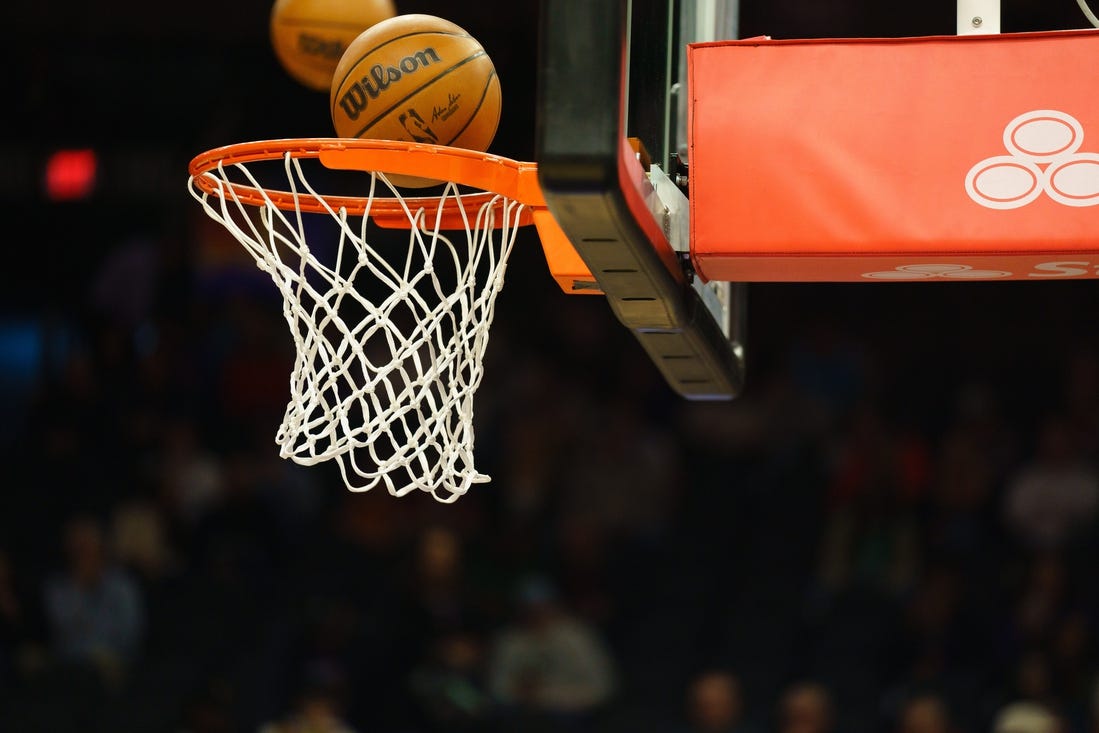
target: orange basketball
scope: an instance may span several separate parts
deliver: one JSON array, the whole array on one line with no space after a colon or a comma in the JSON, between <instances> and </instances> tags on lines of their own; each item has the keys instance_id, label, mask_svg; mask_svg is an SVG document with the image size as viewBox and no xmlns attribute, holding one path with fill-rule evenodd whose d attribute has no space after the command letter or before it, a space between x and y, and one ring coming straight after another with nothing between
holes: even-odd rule
<instances>
[{"instance_id":1,"label":"orange basketball","mask_svg":"<svg viewBox=\"0 0 1099 733\"><path fill-rule=\"evenodd\" d=\"M272 8L270 19L270 37L277 59L287 72L300 83L314 90L327 91L331 88L332 76L339 61L350 42L366 29L381 21L396 16L396 10L393 0L276 0Z\"/></svg>"},{"instance_id":2,"label":"orange basketball","mask_svg":"<svg viewBox=\"0 0 1099 733\"><path fill-rule=\"evenodd\" d=\"M482 45L458 25L432 15L405 14L381 22L367 29L351 42L336 67L330 94L331 116L338 137L384 139L437 144L486 151L496 134L501 112L501 87L493 64ZM403 185L428 185L411 183L406 181Z\"/></svg>"}]
</instances>

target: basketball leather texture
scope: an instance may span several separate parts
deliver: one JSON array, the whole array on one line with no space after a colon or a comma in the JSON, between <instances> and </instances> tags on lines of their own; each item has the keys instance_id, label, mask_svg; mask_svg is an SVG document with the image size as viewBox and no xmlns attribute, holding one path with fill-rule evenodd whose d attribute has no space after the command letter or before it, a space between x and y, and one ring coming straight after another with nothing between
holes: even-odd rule
<instances>
[{"instance_id":1,"label":"basketball leather texture","mask_svg":"<svg viewBox=\"0 0 1099 733\"><path fill-rule=\"evenodd\" d=\"M428 14L400 15L370 27L351 42L337 66L330 93L332 121L338 137L402 140L486 151L494 139L501 115L501 88L493 62L480 43L457 24Z\"/></svg>"},{"instance_id":2,"label":"basketball leather texture","mask_svg":"<svg viewBox=\"0 0 1099 733\"><path fill-rule=\"evenodd\" d=\"M270 18L270 38L276 58L291 77L308 88L318 91L329 91L337 64L350 43L366 29L381 21L394 17L396 10L393 0L276 0L272 7Z\"/></svg>"}]
</instances>

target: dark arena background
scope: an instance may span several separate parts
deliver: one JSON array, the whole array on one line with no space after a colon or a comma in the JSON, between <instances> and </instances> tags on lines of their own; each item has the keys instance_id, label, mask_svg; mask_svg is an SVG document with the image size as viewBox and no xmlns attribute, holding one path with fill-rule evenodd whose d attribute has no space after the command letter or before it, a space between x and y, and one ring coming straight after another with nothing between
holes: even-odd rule
<instances>
[{"instance_id":1,"label":"dark arena background","mask_svg":"<svg viewBox=\"0 0 1099 733\"><path fill-rule=\"evenodd\" d=\"M7 733L451 732L716 733L1093 733L1099 730L1099 357L1097 284L1078 282L750 286L746 393L731 403L690 403L676 397L600 297L565 297L549 277L533 231L521 234L498 305L476 409L478 468L494 478L449 506L427 497L348 493L331 467L303 468L279 459L273 438L285 404L292 349L277 291L186 193L187 162L200 151L237 141L331 135L326 95L299 86L279 68L268 41L269 1L34 3L16 0L4 6L0 196L7 241L0 316L0 731ZM399 12L445 16L482 41L500 74L505 108L492 153L532 160L538 3L397 1ZM793 38L953 34L953 2L744 0L739 34ZM1087 24L1073 0L1004 0L1004 32L1080 28Z\"/></svg>"}]
</instances>

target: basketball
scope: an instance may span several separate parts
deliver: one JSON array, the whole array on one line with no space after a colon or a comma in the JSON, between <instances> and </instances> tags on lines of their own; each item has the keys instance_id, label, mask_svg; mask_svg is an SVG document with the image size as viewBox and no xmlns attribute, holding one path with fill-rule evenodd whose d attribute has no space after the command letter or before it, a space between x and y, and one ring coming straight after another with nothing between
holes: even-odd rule
<instances>
[{"instance_id":1,"label":"basketball","mask_svg":"<svg viewBox=\"0 0 1099 733\"><path fill-rule=\"evenodd\" d=\"M501 114L501 90L494 64L480 43L457 24L432 15L406 14L379 23L362 32L350 44L337 65L330 93L331 117L338 137L398 140L427 143L486 151L494 139ZM404 180L401 185L430 185L434 182Z\"/></svg>"},{"instance_id":2,"label":"basketball","mask_svg":"<svg viewBox=\"0 0 1099 733\"><path fill-rule=\"evenodd\" d=\"M339 61L350 42L366 29L381 21L396 16L396 10L393 0L276 0L272 8L270 19L270 35L276 58L290 76L308 88L319 91L328 91L331 86L333 74Z\"/></svg>"}]
</instances>

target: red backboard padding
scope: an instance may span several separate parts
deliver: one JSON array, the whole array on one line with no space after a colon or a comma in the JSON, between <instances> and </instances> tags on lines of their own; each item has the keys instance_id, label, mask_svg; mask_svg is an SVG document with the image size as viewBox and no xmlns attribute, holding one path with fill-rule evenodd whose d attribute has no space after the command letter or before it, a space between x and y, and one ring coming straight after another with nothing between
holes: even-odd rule
<instances>
[{"instance_id":1,"label":"red backboard padding","mask_svg":"<svg viewBox=\"0 0 1099 733\"><path fill-rule=\"evenodd\" d=\"M697 272L707 280L756 281L835 281L1019 279L1099 277L1099 30L885 39L776 40L760 39L693 44L689 48L689 154L692 254Z\"/></svg>"}]
</instances>

